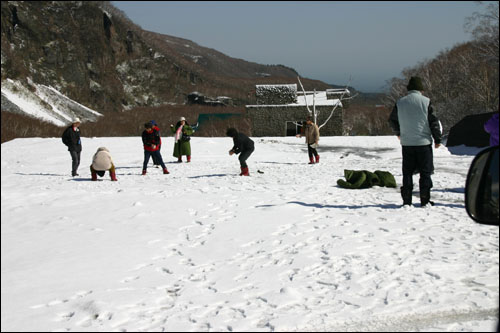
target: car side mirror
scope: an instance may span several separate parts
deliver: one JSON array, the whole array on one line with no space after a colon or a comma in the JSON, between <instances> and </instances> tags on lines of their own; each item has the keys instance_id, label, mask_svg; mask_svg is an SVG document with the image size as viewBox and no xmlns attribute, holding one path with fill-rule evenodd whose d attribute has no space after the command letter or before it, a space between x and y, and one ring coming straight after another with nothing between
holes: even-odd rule
<instances>
[{"instance_id":1,"label":"car side mirror","mask_svg":"<svg viewBox=\"0 0 500 333\"><path fill-rule=\"evenodd\" d=\"M465 201L467 213L475 221L482 224L495 225L499 226L499 146L494 146L481 151L474 159L469 169L466 182L465 191Z\"/></svg>"}]
</instances>

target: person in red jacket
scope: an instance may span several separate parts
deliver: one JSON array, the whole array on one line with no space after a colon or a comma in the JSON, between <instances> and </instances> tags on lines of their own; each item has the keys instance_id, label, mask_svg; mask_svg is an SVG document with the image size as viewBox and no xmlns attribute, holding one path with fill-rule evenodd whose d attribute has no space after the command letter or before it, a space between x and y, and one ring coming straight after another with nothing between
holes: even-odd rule
<instances>
[{"instance_id":1,"label":"person in red jacket","mask_svg":"<svg viewBox=\"0 0 500 333\"><path fill-rule=\"evenodd\" d=\"M161 155L159 150L161 142L160 135L158 131L153 129L153 125L150 121L144 125L145 129L142 134L142 139L144 147L144 159L143 166L142 175L145 175L147 171L147 165L151 156L155 156L156 159L159 163L163 169L163 174L169 174L169 173L164 163Z\"/></svg>"},{"instance_id":2,"label":"person in red jacket","mask_svg":"<svg viewBox=\"0 0 500 333\"><path fill-rule=\"evenodd\" d=\"M153 126L153 130L157 131L159 133L160 137L160 142L158 146L158 150L160 153L161 149L161 135L160 130L157 123L153 120L149 121L151 122ZM156 155L152 155L153 165L156 167L158 167L160 164L156 157Z\"/></svg>"}]
</instances>

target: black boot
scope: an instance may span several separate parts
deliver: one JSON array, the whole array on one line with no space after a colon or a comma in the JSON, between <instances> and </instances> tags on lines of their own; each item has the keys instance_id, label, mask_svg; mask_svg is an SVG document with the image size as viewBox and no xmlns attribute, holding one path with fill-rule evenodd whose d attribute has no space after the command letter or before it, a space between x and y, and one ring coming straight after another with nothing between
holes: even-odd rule
<instances>
[{"instance_id":1,"label":"black boot","mask_svg":"<svg viewBox=\"0 0 500 333\"><path fill-rule=\"evenodd\" d=\"M428 204L430 204L432 207L434 204L434 202L430 201L430 189L421 189L420 192L420 196L421 206L424 207Z\"/></svg>"},{"instance_id":2,"label":"black boot","mask_svg":"<svg viewBox=\"0 0 500 333\"><path fill-rule=\"evenodd\" d=\"M401 194L403 201L403 205L407 205L411 206L412 204L412 188L402 187L401 188Z\"/></svg>"}]
</instances>

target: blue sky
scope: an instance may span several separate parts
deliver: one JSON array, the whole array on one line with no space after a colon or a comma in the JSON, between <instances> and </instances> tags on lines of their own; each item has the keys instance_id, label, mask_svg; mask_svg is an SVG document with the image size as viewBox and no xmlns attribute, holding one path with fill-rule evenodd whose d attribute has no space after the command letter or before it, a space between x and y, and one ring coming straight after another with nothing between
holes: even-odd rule
<instances>
[{"instance_id":1,"label":"blue sky","mask_svg":"<svg viewBox=\"0 0 500 333\"><path fill-rule=\"evenodd\" d=\"M441 51L471 39L471 35L464 30L465 19L475 11L481 11L484 6L471 1L436 1L400 2L396 1L350 2L346 1L330 2L292 2L198 1L113 1L112 3L143 29L187 39L205 47L212 48L232 57L262 64L281 64L296 69L301 76L339 85L347 84L351 76L351 85L364 92L381 92L387 80L400 74L403 69L424 60L433 58Z\"/></svg>"}]
</instances>

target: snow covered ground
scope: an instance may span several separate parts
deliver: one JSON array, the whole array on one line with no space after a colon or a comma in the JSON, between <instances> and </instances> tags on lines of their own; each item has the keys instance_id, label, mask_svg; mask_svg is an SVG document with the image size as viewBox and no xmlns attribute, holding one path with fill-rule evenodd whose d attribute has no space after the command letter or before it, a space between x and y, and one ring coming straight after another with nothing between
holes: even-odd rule
<instances>
[{"instance_id":1,"label":"snow covered ground","mask_svg":"<svg viewBox=\"0 0 500 333\"><path fill-rule=\"evenodd\" d=\"M472 155L453 155L444 147L435 150L434 208L401 208L399 189L378 187L362 190L346 190L335 185L345 169L390 170L401 183L401 151L396 137L323 137L320 141L321 164L309 165L303 138L255 138L256 150L249 160L251 177L240 177L238 159L227 154L232 145L231 138L192 138L193 162L176 164L172 156L173 138L163 138L162 152L171 174L164 175L150 163L147 176L141 176L143 151L140 136L119 138L84 138L80 177L70 178L71 158L59 138L16 139L1 145L1 331L394 331L493 331L497 322L499 299L499 228L474 223L467 215L464 206L464 183ZM101 182L91 182L89 167L93 155L99 146L107 146L115 160L118 182L110 182L108 172ZM418 202L418 180L415 175L414 201Z\"/></svg>"}]
</instances>

